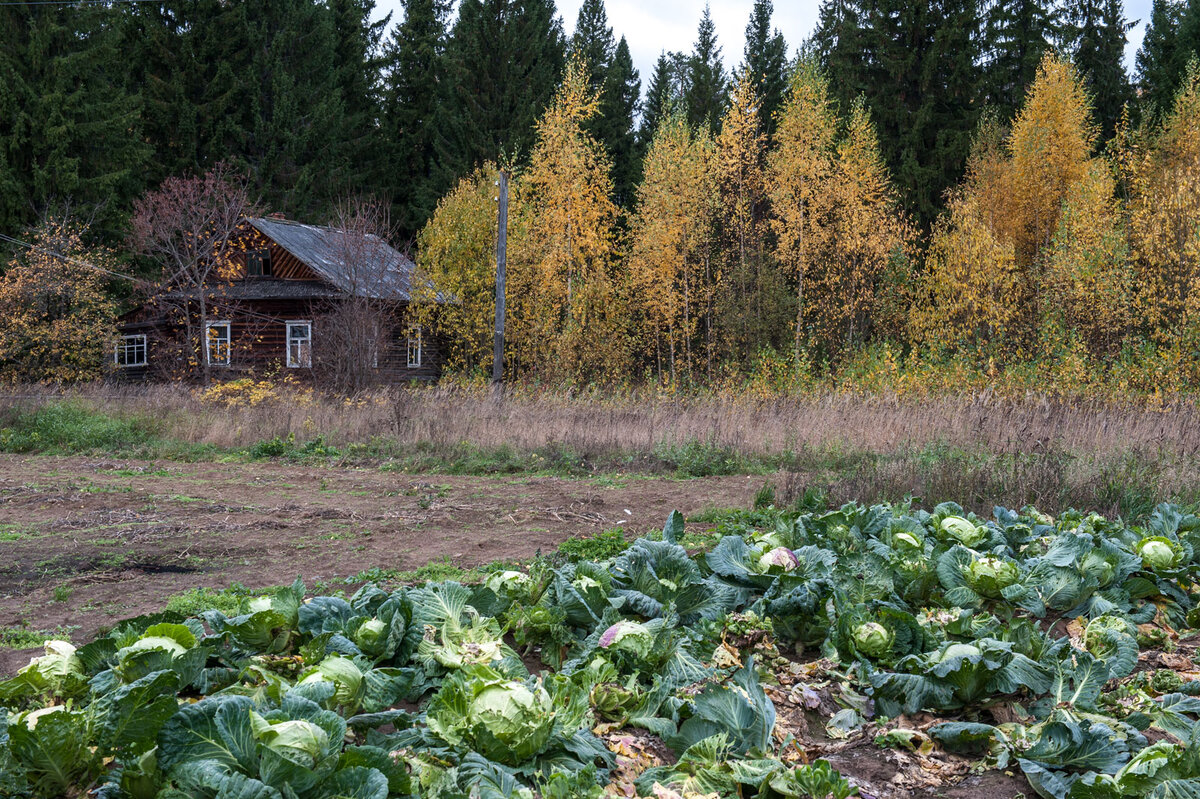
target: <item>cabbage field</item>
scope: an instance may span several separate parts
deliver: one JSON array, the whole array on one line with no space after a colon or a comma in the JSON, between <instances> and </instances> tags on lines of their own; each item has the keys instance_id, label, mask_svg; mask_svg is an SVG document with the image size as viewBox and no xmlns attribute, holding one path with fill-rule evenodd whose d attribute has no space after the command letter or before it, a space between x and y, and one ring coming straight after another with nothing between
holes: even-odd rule
<instances>
[{"instance_id":1,"label":"cabbage field","mask_svg":"<svg viewBox=\"0 0 1200 799\"><path fill-rule=\"evenodd\" d=\"M0 796L249 799L385 799L389 797L763 797L933 796L991 775L1046 798L1200 797L1200 689L1192 641L1200 622L1200 519L1168 504L1130 526L1095 514L997 510L985 521L948 502L928 511L888 505L805 512L768 509L732 515L699 539L674 512L659 535L638 539L609 561L538 557L521 571L495 571L479 586L443 581L389 591L369 584L350 597L308 597L301 581L247 600L233 616L215 609L187 618L165 614L128 620L86 646L49 640L42 655L0 687ZM872 759L889 769L870 774L855 765Z\"/></svg>"}]
</instances>

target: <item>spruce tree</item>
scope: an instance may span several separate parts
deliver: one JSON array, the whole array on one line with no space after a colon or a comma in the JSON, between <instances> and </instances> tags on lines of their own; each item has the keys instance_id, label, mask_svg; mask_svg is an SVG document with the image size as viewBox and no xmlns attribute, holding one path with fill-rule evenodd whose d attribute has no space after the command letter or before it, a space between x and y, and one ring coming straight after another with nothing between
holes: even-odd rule
<instances>
[{"instance_id":1,"label":"spruce tree","mask_svg":"<svg viewBox=\"0 0 1200 799\"><path fill-rule=\"evenodd\" d=\"M1183 4L1174 0L1154 0L1150 17L1141 46L1136 56L1136 69L1140 92L1140 107L1144 116L1159 115L1167 113L1172 104L1178 79L1176 69L1179 46L1179 26L1184 10Z\"/></svg>"},{"instance_id":2,"label":"spruce tree","mask_svg":"<svg viewBox=\"0 0 1200 799\"><path fill-rule=\"evenodd\" d=\"M447 50L447 69L435 124L439 194L450 188L459 178L487 160L520 162L528 157L534 142L534 124L553 96L563 69L565 46L561 20L557 16L553 0L462 0Z\"/></svg>"},{"instance_id":3,"label":"spruce tree","mask_svg":"<svg viewBox=\"0 0 1200 799\"><path fill-rule=\"evenodd\" d=\"M641 83L638 72L634 66L626 39L622 36L617 45L612 62L609 67L601 97L596 133L611 159L614 199L620 208L630 208L635 198L636 185L640 177L641 154L638 145L635 121L640 99Z\"/></svg>"},{"instance_id":4,"label":"spruce tree","mask_svg":"<svg viewBox=\"0 0 1200 799\"><path fill-rule=\"evenodd\" d=\"M1127 33L1131 26L1125 21L1121 0L1072 0L1065 8L1063 38L1073 56L1075 65L1093 98L1094 115L1101 128L1105 140L1111 137L1122 114L1122 109L1131 96L1130 84L1123 65Z\"/></svg>"},{"instance_id":5,"label":"spruce tree","mask_svg":"<svg viewBox=\"0 0 1200 799\"><path fill-rule=\"evenodd\" d=\"M382 59L381 48L383 35L390 20L390 14L377 21L372 21L376 0L328 0L329 11L332 15L334 32L333 50L335 82L341 99L342 111L334 133L339 164L348 189L358 193L371 191L383 175L386 159L381 148L381 138L378 126Z\"/></svg>"},{"instance_id":6,"label":"spruce tree","mask_svg":"<svg viewBox=\"0 0 1200 799\"><path fill-rule=\"evenodd\" d=\"M688 66L688 59L685 54L674 52L662 52L657 60L647 88L638 135L638 143L642 154L647 152L660 123L670 116L672 109L683 107Z\"/></svg>"},{"instance_id":7,"label":"spruce tree","mask_svg":"<svg viewBox=\"0 0 1200 799\"><path fill-rule=\"evenodd\" d=\"M6 145L0 179L16 189L16 194L4 199L5 218L27 224L37 213L71 211L94 217L93 231L111 240L122 236L122 218L131 200L142 190L147 163L153 153L141 137L141 97L129 91L123 73L121 26L114 23L112 8L90 5L69 7L32 6L6 12L5 38L13 37L0 64L14 79L0 90L0 106L9 106L0 121L0 140Z\"/></svg>"},{"instance_id":8,"label":"spruce tree","mask_svg":"<svg viewBox=\"0 0 1200 799\"><path fill-rule=\"evenodd\" d=\"M756 0L746 30L746 43L743 64L753 78L755 93L760 101L759 115L764 130L769 137L774 133L776 121L775 114L782 104L787 85L787 45L781 33L771 27L773 4L770 0Z\"/></svg>"},{"instance_id":9,"label":"spruce tree","mask_svg":"<svg viewBox=\"0 0 1200 799\"><path fill-rule=\"evenodd\" d=\"M940 211L943 192L961 178L981 103L980 47L982 39L977 0L937 0L923 5L894 0L860 0L856 3L828 2L823 6L816 46L829 74L831 90L842 108L849 108L861 96L879 135L881 150L911 214L925 225L931 224Z\"/></svg>"},{"instance_id":10,"label":"spruce tree","mask_svg":"<svg viewBox=\"0 0 1200 799\"><path fill-rule=\"evenodd\" d=\"M609 25L603 0L583 0L568 49L571 56L582 58L588 67L589 87L592 91L598 93L603 90L616 48L613 31Z\"/></svg>"},{"instance_id":11,"label":"spruce tree","mask_svg":"<svg viewBox=\"0 0 1200 799\"><path fill-rule=\"evenodd\" d=\"M337 157L338 127L344 108L339 89L335 53L336 36L332 17L327 8L307 0L265 0L252 6L249 30L251 47L249 69L236 78L246 82L254 113L250 131L251 135L240 154L268 205L301 218L323 218L335 198L350 188L341 178Z\"/></svg>"},{"instance_id":12,"label":"spruce tree","mask_svg":"<svg viewBox=\"0 0 1200 799\"><path fill-rule=\"evenodd\" d=\"M1003 120L1010 120L1021 106L1026 90L1034 82L1041 59L1059 37L1059 19L1055 5L1047 0L993 0L984 16L986 28L986 46L990 55L985 66L988 84L987 101L998 110Z\"/></svg>"},{"instance_id":13,"label":"spruce tree","mask_svg":"<svg viewBox=\"0 0 1200 799\"><path fill-rule=\"evenodd\" d=\"M727 79L722 60L721 49L717 42L717 38L709 7L707 3L698 28L698 38L688 65L688 78L685 99L689 123L695 128L705 127L715 133L719 126L726 102Z\"/></svg>"},{"instance_id":14,"label":"spruce tree","mask_svg":"<svg viewBox=\"0 0 1200 799\"><path fill-rule=\"evenodd\" d=\"M450 0L404 0L404 18L394 30L385 50L381 124L385 146L389 159L383 183L393 202L393 219L403 237L414 237L431 215L440 197L442 186L430 177L436 156L434 126L440 87L446 74L445 55Z\"/></svg>"},{"instance_id":15,"label":"spruce tree","mask_svg":"<svg viewBox=\"0 0 1200 799\"><path fill-rule=\"evenodd\" d=\"M859 0L823 0L819 10L817 27L812 40L812 49L828 78L832 95L839 105L846 108L860 95L864 94L869 87L866 60L867 46L864 20L865 12Z\"/></svg>"},{"instance_id":16,"label":"spruce tree","mask_svg":"<svg viewBox=\"0 0 1200 799\"><path fill-rule=\"evenodd\" d=\"M613 173L614 198L619 206L624 207L632 200L639 162L634 127L641 87L639 75L634 67L628 45L623 36L619 43L614 43L613 31L609 24L603 0L585 0L581 7L569 47L570 56L582 59L587 66L589 90L600 96L599 113L586 120L582 127L603 146L611 161Z\"/></svg>"}]
</instances>

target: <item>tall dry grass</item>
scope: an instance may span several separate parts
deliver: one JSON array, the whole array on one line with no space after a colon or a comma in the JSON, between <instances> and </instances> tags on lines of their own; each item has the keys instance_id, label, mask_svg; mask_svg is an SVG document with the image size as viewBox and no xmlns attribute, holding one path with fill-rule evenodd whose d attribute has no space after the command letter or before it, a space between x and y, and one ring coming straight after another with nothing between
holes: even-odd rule
<instances>
[{"instance_id":1,"label":"tall dry grass","mask_svg":"<svg viewBox=\"0 0 1200 799\"><path fill-rule=\"evenodd\" d=\"M0 407L34 409L48 402L73 401L105 414L143 416L162 421L165 434L184 441L232 449L290 433L302 441L320 436L335 447L380 438L402 444L505 446L528 450L550 445L563 445L584 454L651 451L664 444L700 441L750 454L839 449L880 453L932 444L1010 454L1056 451L1106 457L1136 452L1195 458L1200 452L1200 407L1190 402L1162 408L1106 404L1098 401L1066 402L1037 398L1022 400L996 399L986 394L917 401L835 394L811 398L748 399L712 398L667 399L525 391L499 400L486 393L433 387L385 389L349 399L286 391L252 404L206 402L196 389L175 385L150 386L94 387L57 391L29 387L0 391Z\"/></svg>"},{"instance_id":2,"label":"tall dry grass","mask_svg":"<svg viewBox=\"0 0 1200 799\"><path fill-rule=\"evenodd\" d=\"M0 395L0 407L10 414L65 400L105 415L148 419L165 439L227 450L247 449L262 441L293 437L297 443L318 439L358 459L378 458L404 469L442 468L437 458L467 448L528 453L546 449L570 453L572 469L646 469L692 475L778 469L780 499L787 502L816 487L834 501L894 499L911 494L933 501L949 499L986 511L994 504L1086 507L1126 515L1144 512L1161 500L1200 502L1200 411L1194 402L1159 408L1088 401L1066 402L1040 398L1000 399L984 394L917 401L835 394L817 397L772 399L582 395L525 388L498 399L485 392L443 387L385 389L350 399L319 396L297 385L278 389L260 384L241 399L236 391L218 402L184 386L89 387L62 393L29 388ZM505 465L455 466L464 471L518 470L510 453ZM422 457L405 460L415 450Z\"/></svg>"}]
</instances>

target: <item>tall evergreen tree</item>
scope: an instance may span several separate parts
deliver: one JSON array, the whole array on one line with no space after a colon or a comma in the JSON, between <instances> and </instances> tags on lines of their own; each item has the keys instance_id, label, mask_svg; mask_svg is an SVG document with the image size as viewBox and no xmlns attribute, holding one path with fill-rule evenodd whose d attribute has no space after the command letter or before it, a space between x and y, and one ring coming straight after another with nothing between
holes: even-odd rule
<instances>
[{"instance_id":1,"label":"tall evergreen tree","mask_svg":"<svg viewBox=\"0 0 1200 799\"><path fill-rule=\"evenodd\" d=\"M864 20L865 12L859 0L823 0L819 9L817 27L812 40L812 49L828 78L834 99L844 107L868 89L866 28Z\"/></svg>"},{"instance_id":2,"label":"tall evergreen tree","mask_svg":"<svg viewBox=\"0 0 1200 799\"><path fill-rule=\"evenodd\" d=\"M788 81L787 45L781 33L771 27L773 4L770 0L756 0L746 30L744 65L754 81L754 91L760 102L759 115L764 130L770 137L774 132L776 124L775 115L782 104Z\"/></svg>"},{"instance_id":3,"label":"tall evergreen tree","mask_svg":"<svg viewBox=\"0 0 1200 799\"><path fill-rule=\"evenodd\" d=\"M393 220L404 237L415 236L431 215L439 198L441 185L430 177L436 156L434 127L439 91L446 72L445 57L449 0L404 0L404 18L394 31L386 47L381 125L389 159L384 184L393 201Z\"/></svg>"},{"instance_id":4,"label":"tall evergreen tree","mask_svg":"<svg viewBox=\"0 0 1200 799\"><path fill-rule=\"evenodd\" d=\"M1136 69L1140 92L1140 105L1144 114L1164 114L1171 108L1179 78L1177 71L1178 53L1180 49L1179 27L1184 11L1184 5L1176 0L1154 0L1150 17L1141 46L1136 56Z\"/></svg>"},{"instance_id":5,"label":"tall evergreen tree","mask_svg":"<svg viewBox=\"0 0 1200 799\"><path fill-rule=\"evenodd\" d=\"M616 47L613 30L608 24L604 0L583 0L568 49L571 56L581 57L588 67L589 87L593 92L598 93L603 90L615 53Z\"/></svg>"},{"instance_id":6,"label":"tall evergreen tree","mask_svg":"<svg viewBox=\"0 0 1200 799\"><path fill-rule=\"evenodd\" d=\"M698 38L688 65L688 78L685 93L688 121L694 128L705 127L715 133L718 128L725 108L728 83L709 6L706 4L698 29Z\"/></svg>"},{"instance_id":7,"label":"tall evergreen tree","mask_svg":"<svg viewBox=\"0 0 1200 799\"><path fill-rule=\"evenodd\" d=\"M90 5L69 7L31 6L4 9L4 54L0 59L5 84L0 93L0 183L14 192L0 200L0 219L6 227L27 224L40 212L71 209L95 217L94 230L111 239L121 236L121 217L143 185L143 174L152 153L141 137L141 98L128 90L122 66L121 28L109 7Z\"/></svg>"},{"instance_id":8,"label":"tall evergreen tree","mask_svg":"<svg viewBox=\"0 0 1200 799\"><path fill-rule=\"evenodd\" d=\"M900 0L861 0L855 3L835 0L824 4L816 48L829 74L831 90L842 108L848 108L861 96L878 131L881 150L911 214L928 226L940 211L943 192L960 179L980 112L981 74L979 66L982 36L977 0L936 0L922 5Z\"/></svg>"},{"instance_id":9,"label":"tall evergreen tree","mask_svg":"<svg viewBox=\"0 0 1200 799\"><path fill-rule=\"evenodd\" d=\"M348 188L340 179L337 152L339 122L344 111L335 56L336 35L333 20L327 8L307 0L266 0L253 4L248 32L251 46L248 71L238 78L245 82L254 116L240 159L249 167L254 182L269 205L304 218L323 217L334 199Z\"/></svg>"},{"instance_id":10,"label":"tall evergreen tree","mask_svg":"<svg viewBox=\"0 0 1200 799\"><path fill-rule=\"evenodd\" d=\"M373 22L375 0L328 0L328 6L333 19L334 35L333 49L335 80L342 104L342 114L338 121L336 135L341 171L349 190L363 192L372 189L382 176L386 160L382 150L379 127L380 75L383 64L382 53L382 39L391 18L390 14Z\"/></svg>"},{"instance_id":11,"label":"tall evergreen tree","mask_svg":"<svg viewBox=\"0 0 1200 799\"><path fill-rule=\"evenodd\" d=\"M588 71L589 90L600 97L599 113L583 122L583 128L603 146L611 161L615 201L624 208L633 198L634 186L639 169L634 124L641 88L640 80L624 37L616 44L607 16L603 0L583 0L569 47L570 56L583 59Z\"/></svg>"},{"instance_id":12,"label":"tall evergreen tree","mask_svg":"<svg viewBox=\"0 0 1200 799\"><path fill-rule=\"evenodd\" d=\"M661 122L670 116L672 109L676 107L682 108L684 101L688 64L688 57L681 53L663 51L657 60L647 88L638 135L638 143L642 153L647 152Z\"/></svg>"},{"instance_id":13,"label":"tall evergreen tree","mask_svg":"<svg viewBox=\"0 0 1200 799\"><path fill-rule=\"evenodd\" d=\"M1094 115L1101 128L1105 140L1111 137L1122 114L1122 110L1132 95L1129 80L1124 68L1124 53L1130 24L1125 21L1121 0L1072 0L1065 8L1063 38L1073 56L1074 62L1093 99Z\"/></svg>"},{"instance_id":14,"label":"tall evergreen tree","mask_svg":"<svg viewBox=\"0 0 1200 799\"><path fill-rule=\"evenodd\" d=\"M635 123L641 92L641 83L626 40L623 35L617 45L612 62L609 67L600 101L599 124L596 133L611 159L614 197L619 207L628 208L632 205L641 170L641 156L638 144Z\"/></svg>"},{"instance_id":15,"label":"tall evergreen tree","mask_svg":"<svg viewBox=\"0 0 1200 799\"><path fill-rule=\"evenodd\" d=\"M987 98L989 104L996 108L1004 120L1010 120L1020 107L1026 91L1033 82L1042 59L1046 52L1052 49L1059 36L1059 23L1058 12L1052 0L992 0L985 13L987 60L985 66L988 87Z\"/></svg>"},{"instance_id":16,"label":"tall evergreen tree","mask_svg":"<svg viewBox=\"0 0 1200 799\"><path fill-rule=\"evenodd\" d=\"M484 160L526 159L534 142L534 124L553 96L563 69L565 46L561 20L557 16L553 0L462 0L447 50L447 75L444 81L435 124L439 194Z\"/></svg>"}]
</instances>

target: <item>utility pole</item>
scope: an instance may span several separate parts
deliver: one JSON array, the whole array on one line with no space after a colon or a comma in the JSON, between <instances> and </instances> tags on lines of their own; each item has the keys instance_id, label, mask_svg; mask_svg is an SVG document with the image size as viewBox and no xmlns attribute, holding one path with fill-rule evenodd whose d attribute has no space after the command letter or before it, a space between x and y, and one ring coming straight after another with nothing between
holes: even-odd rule
<instances>
[{"instance_id":1,"label":"utility pole","mask_svg":"<svg viewBox=\"0 0 1200 799\"><path fill-rule=\"evenodd\" d=\"M508 203L508 176L502 169L496 184L498 188L498 229L496 251L496 269L494 351L492 381L493 387L500 388L503 378L503 360L505 321L505 293Z\"/></svg>"}]
</instances>

